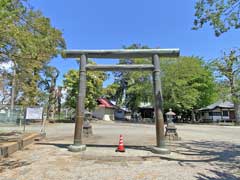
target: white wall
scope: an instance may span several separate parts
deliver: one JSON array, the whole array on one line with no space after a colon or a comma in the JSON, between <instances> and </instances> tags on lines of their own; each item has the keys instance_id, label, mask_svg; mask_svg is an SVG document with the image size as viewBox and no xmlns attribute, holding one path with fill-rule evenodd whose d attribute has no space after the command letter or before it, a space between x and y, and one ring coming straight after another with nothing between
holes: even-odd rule
<instances>
[{"instance_id":1,"label":"white wall","mask_svg":"<svg viewBox=\"0 0 240 180\"><path fill-rule=\"evenodd\" d=\"M114 120L115 120L114 115L114 113L115 109L111 108L107 108L98 106L92 113L92 115L98 119L103 120L109 121Z\"/></svg>"},{"instance_id":2,"label":"white wall","mask_svg":"<svg viewBox=\"0 0 240 180\"><path fill-rule=\"evenodd\" d=\"M227 120L228 120L231 118L229 117L230 113L228 109L222 109L222 110L218 108L212 111L208 111L204 112L204 114L203 116L201 111L201 119L204 120L212 120L214 122L224 120L222 121ZM209 112L222 113L222 111L228 111L228 116L217 115L209 116Z\"/></svg>"},{"instance_id":3,"label":"white wall","mask_svg":"<svg viewBox=\"0 0 240 180\"><path fill-rule=\"evenodd\" d=\"M96 107L96 109L92 112L92 116L96 117L98 119L102 120L105 113L105 108L103 107Z\"/></svg>"}]
</instances>

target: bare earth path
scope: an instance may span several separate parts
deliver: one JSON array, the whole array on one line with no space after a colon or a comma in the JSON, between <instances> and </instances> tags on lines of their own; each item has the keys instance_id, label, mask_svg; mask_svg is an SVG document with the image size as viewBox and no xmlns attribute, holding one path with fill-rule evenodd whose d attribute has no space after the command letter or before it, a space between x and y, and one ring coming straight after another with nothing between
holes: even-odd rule
<instances>
[{"instance_id":1,"label":"bare earth path","mask_svg":"<svg viewBox=\"0 0 240 180\"><path fill-rule=\"evenodd\" d=\"M74 124L49 124L47 127L47 138L43 141L30 145L27 149L17 152L10 157L0 161L0 180L76 180L85 179L89 180L136 179L160 179L178 180L190 179L205 180L209 179L214 180L225 180L240 179L240 127L204 125L177 125L179 135L183 139L180 141L167 143L172 152L170 156L161 156L154 154L149 150L151 146L155 145L155 129L154 125L119 123L94 122L93 124L93 137L83 139L87 146L87 151L79 153L71 153L65 148L72 143ZM126 148L126 153L116 153L115 150L118 143L119 134L123 134Z\"/></svg>"}]
</instances>

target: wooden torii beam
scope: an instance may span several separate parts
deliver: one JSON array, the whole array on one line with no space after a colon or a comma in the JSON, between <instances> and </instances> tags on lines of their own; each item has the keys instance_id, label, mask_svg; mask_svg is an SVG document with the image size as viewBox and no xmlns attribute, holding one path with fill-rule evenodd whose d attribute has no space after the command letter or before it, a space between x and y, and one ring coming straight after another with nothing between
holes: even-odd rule
<instances>
[{"instance_id":1,"label":"wooden torii beam","mask_svg":"<svg viewBox=\"0 0 240 180\"><path fill-rule=\"evenodd\" d=\"M138 65L86 65L86 70L93 71L153 71L154 69L154 67L155 66L146 64L142 65L144 64L140 64Z\"/></svg>"},{"instance_id":2,"label":"wooden torii beam","mask_svg":"<svg viewBox=\"0 0 240 180\"><path fill-rule=\"evenodd\" d=\"M147 58L151 57L155 54L156 54L160 57L178 57L180 52L180 50L178 49L115 49L111 50L67 50L63 51L62 56L66 58L78 58L82 55L84 54L85 55L89 58L105 58L105 59L109 58L113 59L130 58Z\"/></svg>"},{"instance_id":3,"label":"wooden torii beam","mask_svg":"<svg viewBox=\"0 0 240 180\"><path fill-rule=\"evenodd\" d=\"M162 91L160 73L160 57L178 57L180 53L180 49L118 49L114 50L66 50L62 52L62 57L67 58L80 58L79 76L79 91L78 96L75 127L74 138L74 145L69 146L69 150L75 152L86 150L86 146L82 142L82 129L84 118L84 112L85 108L84 105L84 101L86 94L86 71L124 71L152 71L155 102L154 106L156 127L156 147L152 148L154 152L162 154L170 153L170 151L165 147L164 134L163 106ZM113 59L134 58L152 58L152 65L146 64L122 65L87 65L87 58L109 58Z\"/></svg>"}]
</instances>

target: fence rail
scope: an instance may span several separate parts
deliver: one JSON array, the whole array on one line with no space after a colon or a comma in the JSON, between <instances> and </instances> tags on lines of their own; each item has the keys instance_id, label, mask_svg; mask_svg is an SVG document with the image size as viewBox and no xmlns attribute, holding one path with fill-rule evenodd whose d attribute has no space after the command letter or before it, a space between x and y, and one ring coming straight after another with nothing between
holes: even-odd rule
<instances>
[{"instance_id":1,"label":"fence rail","mask_svg":"<svg viewBox=\"0 0 240 180\"><path fill-rule=\"evenodd\" d=\"M23 122L24 117L24 113L25 111L23 107L21 106L15 106L14 109L11 109L10 106L4 105L0 105L0 123L1 125L8 124L8 125L11 124L16 125L20 123L22 120Z\"/></svg>"}]
</instances>

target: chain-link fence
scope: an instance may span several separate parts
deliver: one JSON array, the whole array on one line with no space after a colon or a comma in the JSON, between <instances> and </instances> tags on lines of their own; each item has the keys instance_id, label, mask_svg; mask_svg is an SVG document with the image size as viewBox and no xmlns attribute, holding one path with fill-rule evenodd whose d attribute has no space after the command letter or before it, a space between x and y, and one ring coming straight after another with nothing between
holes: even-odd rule
<instances>
[{"instance_id":1,"label":"chain-link fence","mask_svg":"<svg viewBox=\"0 0 240 180\"><path fill-rule=\"evenodd\" d=\"M54 121L65 122L73 122L75 117L75 110L70 108L62 108L60 112L56 112L54 116Z\"/></svg>"},{"instance_id":2,"label":"chain-link fence","mask_svg":"<svg viewBox=\"0 0 240 180\"><path fill-rule=\"evenodd\" d=\"M22 121L23 123L25 110L22 106L15 106L12 110L10 106L6 105L0 105L0 126L11 126L9 125L16 126L21 125Z\"/></svg>"},{"instance_id":3,"label":"chain-link fence","mask_svg":"<svg viewBox=\"0 0 240 180\"><path fill-rule=\"evenodd\" d=\"M15 105L13 109L9 106L11 105L0 105L0 133L5 132L10 132L14 131L21 132L39 132L43 131L44 126L43 122L43 118L37 119L39 120L31 119L27 119L25 118L26 112L26 108L22 106L17 106Z\"/></svg>"}]
</instances>

